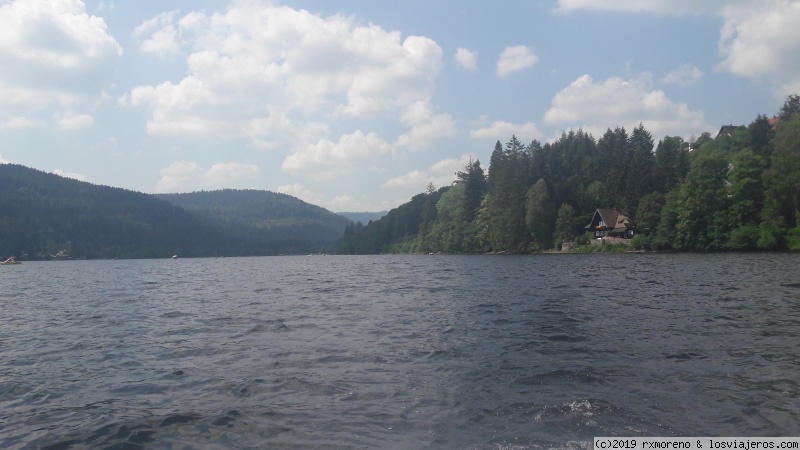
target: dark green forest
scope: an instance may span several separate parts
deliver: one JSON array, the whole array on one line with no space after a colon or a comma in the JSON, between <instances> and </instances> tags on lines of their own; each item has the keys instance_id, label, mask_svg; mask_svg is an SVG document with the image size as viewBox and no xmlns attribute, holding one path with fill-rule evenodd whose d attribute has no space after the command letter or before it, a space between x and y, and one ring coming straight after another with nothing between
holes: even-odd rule
<instances>
[{"instance_id":1,"label":"dark green forest","mask_svg":"<svg viewBox=\"0 0 800 450\"><path fill-rule=\"evenodd\" d=\"M514 136L504 145L497 141L486 172L479 161L471 161L455 175L453 185L428 189L373 223L349 225L335 247L339 253L423 252L468 253L503 252L522 253L559 249L564 241L585 244L593 237L584 229L598 208L614 208L625 213L635 234L629 245L635 249L690 251L765 250L800 250L800 96L791 95L774 118L759 114L749 125L723 127L715 137L707 132L689 142L677 136L666 136L657 142L642 124L629 131L620 127L607 130L599 139L581 130L565 132L557 141L543 144L535 140L525 145Z\"/></svg>"},{"instance_id":2,"label":"dark green forest","mask_svg":"<svg viewBox=\"0 0 800 450\"><path fill-rule=\"evenodd\" d=\"M118 188L95 185L17 165L3 164L0 168L0 254L4 258L13 254L23 260L40 259L165 258L176 254L182 257L264 255L286 253L306 253L327 250L342 233L349 221L322 208L308 204L291 196L264 191L242 191L230 190L154 196Z\"/></svg>"},{"instance_id":3,"label":"dark green forest","mask_svg":"<svg viewBox=\"0 0 800 450\"><path fill-rule=\"evenodd\" d=\"M239 190L225 189L221 190L176 194L154 194L155 197L182 208L196 216L209 222L214 228L222 230L229 236L239 233L246 233L238 239L244 239L255 230L266 233L271 241L306 241L332 243L342 236L344 228L350 223L348 219L323 208L303 202L294 197L284 194L258 190ZM315 252L319 250L318 246L311 249Z\"/></svg>"}]
</instances>

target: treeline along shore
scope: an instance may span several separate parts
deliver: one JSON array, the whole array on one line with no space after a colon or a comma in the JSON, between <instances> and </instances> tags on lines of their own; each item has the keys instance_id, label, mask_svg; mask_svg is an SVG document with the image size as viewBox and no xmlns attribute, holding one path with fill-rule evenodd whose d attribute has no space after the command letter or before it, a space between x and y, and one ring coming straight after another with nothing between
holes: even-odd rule
<instances>
[{"instance_id":1,"label":"treeline along shore","mask_svg":"<svg viewBox=\"0 0 800 450\"><path fill-rule=\"evenodd\" d=\"M758 115L749 125L725 125L713 136L708 132L688 142L678 136L665 136L657 142L642 123L633 129L609 128L599 139L581 130L564 132L558 140L543 144L535 140L525 145L514 136L504 145L497 141L486 171L479 160L469 161L455 176L453 184L437 188L429 183L427 190L380 218L364 225L287 195L255 190L236 190L152 195L75 180L14 164L0 164L0 257L16 256L19 260L240 256L333 252L342 254L413 253L526 253L558 250L619 249L689 251L800 250L800 95L790 95L775 116ZM587 245L620 243L625 245Z\"/></svg>"},{"instance_id":2,"label":"treeline along shore","mask_svg":"<svg viewBox=\"0 0 800 450\"><path fill-rule=\"evenodd\" d=\"M758 115L749 125L724 125L714 137L708 132L688 142L678 136L666 136L657 142L642 124L629 131L621 127L607 130L599 139L581 130L565 132L557 141L543 144L535 140L525 145L514 136L503 145L498 141L489 161L488 176L478 160L467 162L451 186L429 188L375 222L348 225L335 250L345 254L402 253L480 253L499 252L522 253L562 249L565 243L584 248L613 246L587 246L591 242L623 242L631 249L689 251L800 250L800 107L800 95L790 95L776 116Z\"/></svg>"}]
</instances>

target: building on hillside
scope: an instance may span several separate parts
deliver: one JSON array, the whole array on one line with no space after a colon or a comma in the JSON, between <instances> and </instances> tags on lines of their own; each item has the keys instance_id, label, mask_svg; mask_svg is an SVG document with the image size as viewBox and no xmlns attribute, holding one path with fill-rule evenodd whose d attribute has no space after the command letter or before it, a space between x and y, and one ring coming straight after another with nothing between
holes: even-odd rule
<instances>
[{"instance_id":1,"label":"building on hillside","mask_svg":"<svg viewBox=\"0 0 800 450\"><path fill-rule=\"evenodd\" d=\"M632 238L634 234L634 230L630 226L629 218L623 213L615 209L597 209L590 223L584 228L593 233L596 238L614 237L619 238Z\"/></svg>"},{"instance_id":2,"label":"building on hillside","mask_svg":"<svg viewBox=\"0 0 800 450\"><path fill-rule=\"evenodd\" d=\"M720 128L720 129L716 137L716 138L720 138L722 136L733 136L733 134L740 128L744 126L724 125Z\"/></svg>"},{"instance_id":3,"label":"building on hillside","mask_svg":"<svg viewBox=\"0 0 800 450\"><path fill-rule=\"evenodd\" d=\"M769 119L769 125L770 125L772 130L775 131L777 127L777 125L779 121L779 117L775 116L775 117Z\"/></svg>"}]
</instances>

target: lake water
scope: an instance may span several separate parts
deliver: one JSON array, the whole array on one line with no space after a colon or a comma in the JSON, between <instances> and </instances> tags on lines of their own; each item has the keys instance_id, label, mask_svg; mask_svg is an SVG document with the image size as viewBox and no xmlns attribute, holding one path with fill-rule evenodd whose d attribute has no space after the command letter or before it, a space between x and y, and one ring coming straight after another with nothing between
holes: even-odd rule
<instances>
[{"instance_id":1,"label":"lake water","mask_svg":"<svg viewBox=\"0 0 800 450\"><path fill-rule=\"evenodd\" d=\"M470 449L580 448L589 446L593 436L800 436L800 254L620 254L503 256L314 256L157 260L30 262L17 266L0 266L0 448L115 449L331 448Z\"/></svg>"}]
</instances>

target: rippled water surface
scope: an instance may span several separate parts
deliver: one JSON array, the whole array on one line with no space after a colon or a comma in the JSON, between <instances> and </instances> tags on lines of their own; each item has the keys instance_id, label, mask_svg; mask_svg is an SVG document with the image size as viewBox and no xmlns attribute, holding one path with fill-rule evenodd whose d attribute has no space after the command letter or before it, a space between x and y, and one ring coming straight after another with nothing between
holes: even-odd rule
<instances>
[{"instance_id":1,"label":"rippled water surface","mask_svg":"<svg viewBox=\"0 0 800 450\"><path fill-rule=\"evenodd\" d=\"M601 435L791 436L800 435L800 254L738 254L704 255L627 254L615 255L453 256L323 256L115 261L30 262L0 268L0 448L82 449L87 448L504 448L581 447Z\"/></svg>"}]
</instances>

